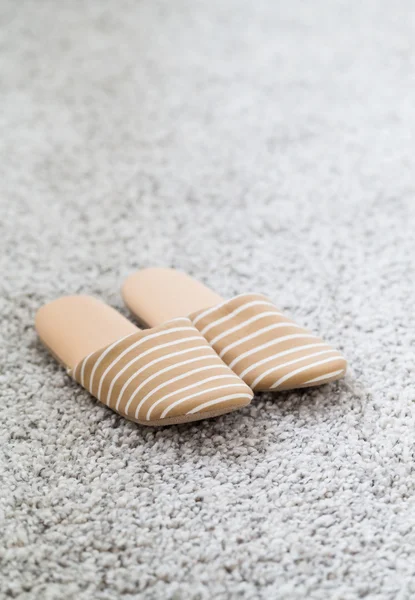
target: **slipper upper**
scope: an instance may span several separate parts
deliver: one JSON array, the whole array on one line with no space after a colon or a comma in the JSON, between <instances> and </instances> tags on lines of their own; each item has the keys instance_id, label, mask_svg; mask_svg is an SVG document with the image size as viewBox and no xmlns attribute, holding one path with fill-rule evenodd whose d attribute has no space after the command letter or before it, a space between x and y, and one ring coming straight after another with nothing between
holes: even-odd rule
<instances>
[{"instance_id":1,"label":"slipper upper","mask_svg":"<svg viewBox=\"0 0 415 600\"><path fill-rule=\"evenodd\" d=\"M255 391L284 390L317 385L338 379L344 376L347 369L347 363L341 353L327 344L320 338L297 324L278 310L273 303L262 294L241 294L230 300L192 314L190 318L194 325L206 339L224 362Z\"/></svg>"},{"instance_id":2,"label":"slipper upper","mask_svg":"<svg viewBox=\"0 0 415 600\"><path fill-rule=\"evenodd\" d=\"M214 410L231 410L250 403L253 393L222 361L188 318L178 318L152 329L140 330L86 356L68 373L94 396L103 403L127 418L144 422L187 415L208 413Z\"/></svg>"}]
</instances>

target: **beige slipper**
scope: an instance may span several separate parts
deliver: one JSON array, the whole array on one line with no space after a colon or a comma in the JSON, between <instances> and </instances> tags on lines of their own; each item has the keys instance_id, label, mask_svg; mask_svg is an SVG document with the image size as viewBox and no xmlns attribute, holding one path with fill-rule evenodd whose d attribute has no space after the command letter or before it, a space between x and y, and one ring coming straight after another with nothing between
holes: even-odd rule
<instances>
[{"instance_id":1,"label":"beige slipper","mask_svg":"<svg viewBox=\"0 0 415 600\"><path fill-rule=\"evenodd\" d=\"M130 276L125 282L122 289L124 301L140 322L152 328L170 319L187 316L226 364L255 391L275 391L315 386L343 378L347 369L347 362L341 353L282 314L267 298L260 294L243 294L227 301L196 280L181 272L172 269L153 268L141 270Z\"/></svg>"},{"instance_id":2,"label":"beige slipper","mask_svg":"<svg viewBox=\"0 0 415 600\"><path fill-rule=\"evenodd\" d=\"M249 404L253 396L252 392L223 362L188 318L175 318L159 324L152 329L140 330L115 310L95 298L87 296L71 296L58 299L42 307L36 315L36 329L42 341L58 361L66 367L68 374L100 401L126 418L144 425L156 426L189 422L225 414Z\"/></svg>"}]
</instances>

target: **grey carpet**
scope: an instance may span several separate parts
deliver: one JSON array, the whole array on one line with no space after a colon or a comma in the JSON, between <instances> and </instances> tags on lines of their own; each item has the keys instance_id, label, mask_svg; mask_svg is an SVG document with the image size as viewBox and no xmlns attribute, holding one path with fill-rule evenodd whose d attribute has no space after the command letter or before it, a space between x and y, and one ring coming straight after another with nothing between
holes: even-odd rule
<instances>
[{"instance_id":1,"label":"grey carpet","mask_svg":"<svg viewBox=\"0 0 415 600\"><path fill-rule=\"evenodd\" d=\"M1 250L0 597L49 600L184 599L407 599L415 597L414 348L415 100L415 27L412 1L367 1L352 3L335 1L189 0L60 2L0 0L0 148ZM95 403L41 348L32 326L37 307L63 293L93 293L124 312L118 289L124 277L139 267L163 264L185 270L226 296L248 290L262 291L298 320L341 348L351 363L346 381L314 390L257 397L248 409L211 421L157 430L139 428Z\"/></svg>"}]
</instances>

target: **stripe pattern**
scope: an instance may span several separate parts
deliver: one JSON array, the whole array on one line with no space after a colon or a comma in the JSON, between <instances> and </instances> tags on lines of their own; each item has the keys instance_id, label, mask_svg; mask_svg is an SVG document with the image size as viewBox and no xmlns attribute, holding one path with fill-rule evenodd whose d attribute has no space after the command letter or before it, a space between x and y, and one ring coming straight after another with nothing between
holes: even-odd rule
<instances>
[{"instance_id":1,"label":"stripe pattern","mask_svg":"<svg viewBox=\"0 0 415 600\"><path fill-rule=\"evenodd\" d=\"M347 368L347 362L341 354L322 340L283 315L266 297L260 294L243 294L210 308L193 313L190 318L193 323L227 365L255 391L285 390L319 385L339 379L345 375Z\"/></svg>"},{"instance_id":2,"label":"stripe pattern","mask_svg":"<svg viewBox=\"0 0 415 600\"><path fill-rule=\"evenodd\" d=\"M87 356L69 371L70 375L100 401L120 414L132 420L151 425L153 421L159 421L176 419L180 421L192 420L230 411L250 403L253 393L222 361L188 318L180 318L168 322L157 328L141 330Z\"/></svg>"}]
</instances>

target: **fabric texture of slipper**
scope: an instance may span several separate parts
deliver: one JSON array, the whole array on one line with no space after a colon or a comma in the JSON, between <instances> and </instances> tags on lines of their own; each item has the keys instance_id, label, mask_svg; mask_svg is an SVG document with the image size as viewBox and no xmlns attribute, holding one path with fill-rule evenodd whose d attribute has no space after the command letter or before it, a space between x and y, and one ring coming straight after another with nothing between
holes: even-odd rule
<instances>
[{"instance_id":1,"label":"fabric texture of slipper","mask_svg":"<svg viewBox=\"0 0 415 600\"><path fill-rule=\"evenodd\" d=\"M275 391L311 387L338 380L346 374L347 362L341 353L318 337L297 324L278 310L272 302L261 294L242 294L226 302L203 285L182 273L168 269L146 269L129 276L123 287L123 297L128 307L141 320L154 327L160 315L168 314L170 318L186 313L194 325L207 340L220 357L243 381L255 391Z\"/></svg>"},{"instance_id":2,"label":"fabric texture of slipper","mask_svg":"<svg viewBox=\"0 0 415 600\"><path fill-rule=\"evenodd\" d=\"M188 318L176 318L152 329L140 330L113 309L91 297L76 296L59 299L41 308L36 318L36 328L42 340L56 358L66 366L68 374L72 377L102 403L128 419L144 425L164 425L188 422L225 414L249 404L253 396L252 392L224 363ZM70 344L59 339L71 330L72 341L78 344L77 352L70 354ZM93 338L103 342L101 331L107 326L110 332L107 344L94 348ZM85 340L88 340L88 353L84 352ZM118 336L117 329L124 334Z\"/></svg>"}]
</instances>

